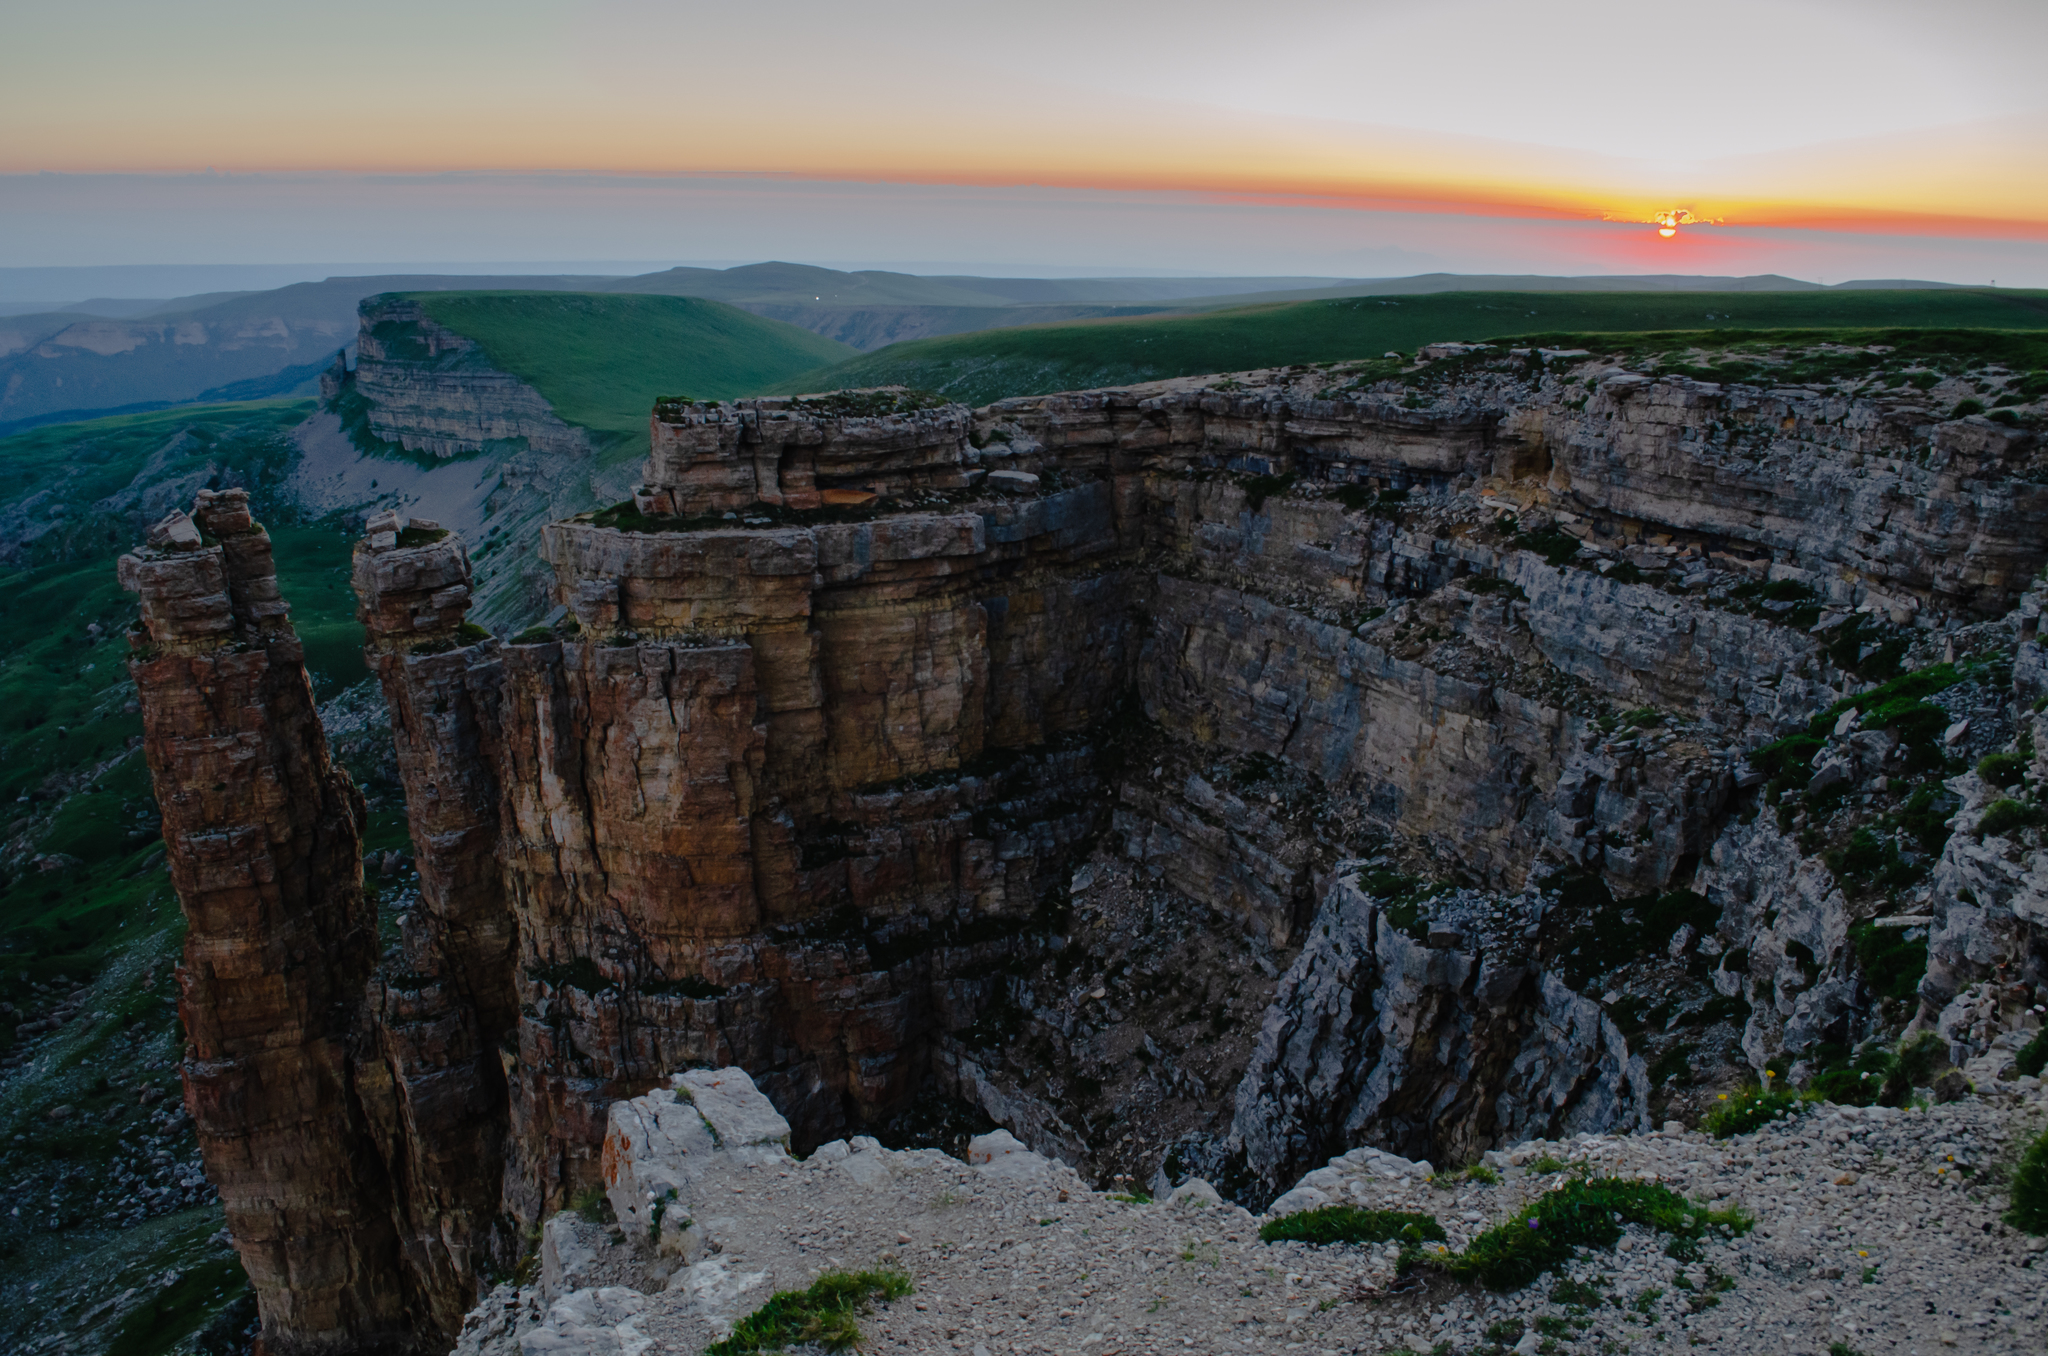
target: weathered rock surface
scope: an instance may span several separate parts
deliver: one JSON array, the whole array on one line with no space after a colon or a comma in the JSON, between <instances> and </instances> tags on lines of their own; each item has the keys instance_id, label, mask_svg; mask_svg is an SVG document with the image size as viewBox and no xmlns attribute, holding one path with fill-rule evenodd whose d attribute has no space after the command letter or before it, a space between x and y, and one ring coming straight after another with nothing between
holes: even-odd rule
<instances>
[{"instance_id":1,"label":"weathered rock surface","mask_svg":"<svg viewBox=\"0 0 2048 1356\"><path fill-rule=\"evenodd\" d=\"M715 1146L702 1119L691 1141L667 1140L637 1168L652 1181L677 1181L658 1237L634 1226L608 1232L559 1215L547 1229L578 1240L584 1284L570 1291L501 1285L469 1315L456 1350L464 1356L696 1351L781 1290L800 1290L823 1271L883 1267L906 1273L913 1292L860 1318L866 1346L912 1352L1222 1350L1531 1350L1553 1333L1593 1346L1647 1341L1755 1354L1849 1346L2024 1350L2044 1310L2031 1276L2044 1253L1996 1219L2005 1197L1986 1175L2048 1116L2039 1080L1931 1111L1823 1106L1725 1142L1679 1131L1526 1140L1486 1154L1487 1178L1439 1176L1430 1165L1366 1147L1310 1171L1261 1218L1192 1181L1156 1204L1087 1189L1059 1165L1017 1149L977 1168L930 1150L897 1153L863 1140L824 1144L806 1158L748 1156ZM1754 1221L1747 1232L1713 1230L1682 1258L1667 1235L1631 1224L1610 1249L1583 1247L1553 1273L1501 1292L1403 1276L1398 1243L1323 1247L1258 1239L1261 1222L1330 1202L1432 1216L1454 1250L1580 1175L1649 1181ZM668 1247L668 1213L707 1222L719 1251L700 1260ZM697 1113L662 1091L613 1110L615 1127Z\"/></svg>"},{"instance_id":2,"label":"weathered rock surface","mask_svg":"<svg viewBox=\"0 0 2048 1356\"><path fill-rule=\"evenodd\" d=\"M802 1150L882 1123L934 1082L971 1094L1033 1148L1095 1147L1104 1130L1080 1085L1029 1066L1080 1040L1074 1008L1042 1005L1065 979L1070 879L1091 852L1227 920L1280 985L1244 1080L1190 1160L1230 1194L1261 1200L1307 1166L1359 1144L1454 1163L1519 1137L1642 1126L1658 1085L1702 1060L1804 1056L1879 1029L1853 930L1891 902L1838 887L1829 805L1890 806L1883 783L1921 765L1853 718L1812 744L1814 777L1765 779L1747 759L1860 687L1864 660L2011 648L2010 609L2048 554L2030 436L1869 400L1646 379L1595 360L1569 378L1477 371L1428 399L1328 394L1317 372L1006 401L976 413L894 392L658 409L646 477L630 503L545 528L557 618L505 642L464 625L476 585L460 538L401 518L371 525L356 580L396 732L422 878L422 905L360 1005L385 1072L363 1101L406 1205L391 1213L441 1332L508 1235L492 1199L528 1228L615 1170L614 1110L687 1068L745 1069ZM1981 861L1951 839L1942 871L1985 883L1984 921L1937 903L1926 1024L2037 947L2024 849ZM1935 761L1997 748L2013 727L2010 692L1973 677L1973 707ZM601 1298L545 1320L569 1347L638 1321ZM677 1290L726 1313L750 1276L709 1255ZM148 603L170 628L225 635L193 585ZM699 1124L670 1101L640 1113L649 1141L688 1149ZM1187 1093L1196 1061L1145 1036L1146 1076ZM1941 1022L1977 1055L1985 989ZM699 1247L666 1214L641 1222L671 1256ZM898 1170L852 1135L844 1175ZM501 1335L541 1311L515 1295L500 1301ZM2006 1034L2036 990L1992 996ZM1709 1037L1746 1022L1740 1054Z\"/></svg>"},{"instance_id":3,"label":"weathered rock surface","mask_svg":"<svg viewBox=\"0 0 2048 1356\"><path fill-rule=\"evenodd\" d=\"M587 434L563 421L536 389L491 364L475 341L435 323L418 300L395 297L362 308L359 325L357 366L347 380L367 404L367 427L375 436L412 452L443 458L460 457L512 444L543 457L588 460L595 454Z\"/></svg>"},{"instance_id":4,"label":"weathered rock surface","mask_svg":"<svg viewBox=\"0 0 2048 1356\"><path fill-rule=\"evenodd\" d=\"M1432 918L1411 937L1360 883L1356 871L1338 877L1308 933L1308 940L1276 992L1237 1098L1232 1131L1254 1175L1275 1187L1353 1144L1377 1144L1400 1154L1470 1162L1495 1145L1595 1131L1649 1129L1647 1070L1598 1003L1574 991L1535 957L1531 941L1542 910L1541 898L1433 901Z\"/></svg>"},{"instance_id":5,"label":"weathered rock surface","mask_svg":"<svg viewBox=\"0 0 2048 1356\"><path fill-rule=\"evenodd\" d=\"M143 620L131 635L131 670L143 703L145 753L163 812L168 864L188 923L178 1009L188 1037L183 1081L208 1174L220 1194L275 1352L412 1349L418 1332L418 1293L403 1283L392 1189L354 1063L362 990L374 962L374 915L363 899L360 857L363 805L346 773L332 767L299 647L278 594L268 535L249 520L246 491L202 492L190 517L174 512L120 566L122 584L140 597Z\"/></svg>"}]
</instances>

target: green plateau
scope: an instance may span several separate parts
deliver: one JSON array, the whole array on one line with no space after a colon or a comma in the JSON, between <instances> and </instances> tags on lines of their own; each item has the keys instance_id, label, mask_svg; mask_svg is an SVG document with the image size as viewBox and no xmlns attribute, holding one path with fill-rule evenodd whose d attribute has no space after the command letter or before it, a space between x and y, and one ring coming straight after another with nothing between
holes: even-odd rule
<instances>
[{"instance_id":1,"label":"green plateau","mask_svg":"<svg viewBox=\"0 0 2048 1356\"><path fill-rule=\"evenodd\" d=\"M721 302L685 297L583 293L489 291L422 293L415 298L434 321L477 342L493 365L538 389L562 419L595 433L606 458L646 455L649 412L657 397L678 395L717 401L757 394L799 374L852 357L856 350L788 323L763 318Z\"/></svg>"},{"instance_id":2,"label":"green plateau","mask_svg":"<svg viewBox=\"0 0 2048 1356\"><path fill-rule=\"evenodd\" d=\"M1001 398L1258 368L1372 359L1389 350L1412 354L1422 343L1536 336L1555 344L1596 335L1679 332L1717 337L1723 343L1768 332L1795 331L1804 342L1834 331L1853 343L1857 332L1906 328L2048 331L2048 292L1956 289L1839 292L1613 293L1451 292L1393 297L1360 297L1244 307L1191 315L1138 317L1012 328L901 343L784 381L771 390L787 393L882 385L914 386L977 406Z\"/></svg>"}]
</instances>

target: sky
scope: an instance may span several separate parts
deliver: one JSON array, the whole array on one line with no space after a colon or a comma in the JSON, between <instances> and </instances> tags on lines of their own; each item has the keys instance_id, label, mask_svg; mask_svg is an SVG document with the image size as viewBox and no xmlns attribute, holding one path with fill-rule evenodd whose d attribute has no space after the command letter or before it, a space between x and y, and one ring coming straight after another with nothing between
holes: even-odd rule
<instances>
[{"instance_id":1,"label":"sky","mask_svg":"<svg viewBox=\"0 0 2048 1356\"><path fill-rule=\"evenodd\" d=\"M61 6L0 0L0 267L106 264L781 258L966 271L1157 271L1385 276L1423 271L1784 273L1827 281L1887 275L2048 287L2048 85L2029 69L2048 48L2048 5L2036 0L1721 0L1694 6L1591 0L1266 0L1261 4L1108 0L677 3L672 0L354 0L342 7L291 0L74 0ZM1692 219L1666 239L1653 224L1666 213Z\"/></svg>"}]
</instances>

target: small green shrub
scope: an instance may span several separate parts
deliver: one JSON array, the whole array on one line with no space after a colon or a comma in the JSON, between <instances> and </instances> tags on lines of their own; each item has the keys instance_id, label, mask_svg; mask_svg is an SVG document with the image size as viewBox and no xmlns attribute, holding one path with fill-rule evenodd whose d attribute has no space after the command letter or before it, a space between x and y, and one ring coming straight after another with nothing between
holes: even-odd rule
<instances>
[{"instance_id":1,"label":"small green shrub","mask_svg":"<svg viewBox=\"0 0 2048 1356\"><path fill-rule=\"evenodd\" d=\"M1823 747L1823 739L1807 734L1795 734L1757 748L1747 755L1747 760L1756 771L1775 782L1782 780L1795 789L1804 785L1811 778L1811 760Z\"/></svg>"},{"instance_id":2,"label":"small green shrub","mask_svg":"<svg viewBox=\"0 0 2048 1356\"><path fill-rule=\"evenodd\" d=\"M1922 787L1914 791L1897 815L1898 826L1918 842L1923 852L1930 856L1939 854L1952 833L1948 823L1955 809L1955 798L1938 787Z\"/></svg>"},{"instance_id":3,"label":"small green shrub","mask_svg":"<svg viewBox=\"0 0 2048 1356\"><path fill-rule=\"evenodd\" d=\"M730 1336L705 1348L704 1356L751 1356L755 1353L782 1351L793 1345L806 1343L837 1351L855 1346L862 1339L856 1319L869 1311L876 1300L893 1300L909 1294L913 1288L910 1278L900 1271L832 1272L824 1273L804 1291L781 1291L735 1326Z\"/></svg>"},{"instance_id":4,"label":"small green shrub","mask_svg":"<svg viewBox=\"0 0 2048 1356\"><path fill-rule=\"evenodd\" d=\"M1296 476L1291 474L1253 476L1242 482L1248 510L1255 515L1260 512L1268 498L1284 495L1295 484Z\"/></svg>"},{"instance_id":5,"label":"small green shrub","mask_svg":"<svg viewBox=\"0 0 2048 1356\"><path fill-rule=\"evenodd\" d=\"M1980 818L1977 831L1980 838L2007 836L2015 830L2039 823L2042 817L2039 807L2011 799L2000 799L1992 804Z\"/></svg>"},{"instance_id":6,"label":"small green shrub","mask_svg":"<svg viewBox=\"0 0 2048 1356\"><path fill-rule=\"evenodd\" d=\"M2012 1227L2034 1235L2048 1234L2048 1132L2044 1132L2025 1151L2011 1181L2010 1206L2004 1217L2006 1223Z\"/></svg>"},{"instance_id":7,"label":"small green shrub","mask_svg":"<svg viewBox=\"0 0 2048 1356\"><path fill-rule=\"evenodd\" d=\"M2015 1061L2018 1073L2023 1076L2039 1076L2048 1064L2048 1027L2044 1027L2019 1051Z\"/></svg>"},{"instance_id":8,"label":"small green shrub","mask_svg":"<svg viewBox=\"0 0 2048 1356\"><path fill-rule=\"evenodd\" d=\"M1556 1283L1551 1290L1550 1298L1553 1302L1566 1307L1576 1307L1589 1310L1600 1306L1606 1297L1595 1285L1567 1278Z\"/></svg>"},{"instance_id":9,"label":"small green shrub","mask_svg":"<svg viewBox=\"0 0 2048 1356\"><path fill-rule=\"evenodd\" d=\"M1716 1211L1694 1203L1658 1183L1610 1178L1574 1180L1541 1196L1505 1221L1478 1234L1461 1253L1434 1256L1412 1252L1407 1265L1429 1265L1462 1280L1476 1280L1495 1292L1519 1288L1570 1259L1578 1247L1611 1248L1629 1223L1673 1235L1674 1256L1688 1243L1693 1251L1712 1229L1731 1234L1746 1233L1754 1221L1740 1209Z\"/></svg>"},{"instance_id":10,"label":"small green shrub","mask_svg":"<svg viewBox=\"0 0 2048 1356\"><path fill-rule=\"evenodd\" d=\"M650 1246L658 1245L663 1221L670 1205L678 1199L678 1190L672 1186L652 1203L647 1235ZM687 1229L693 1221L686 1220L679 1228Z\"/></svg>"},{"instance_id":11,"label":"small green shrub","mask_svg":"<svg viewBox=\"0 0 2048 1356\"><path fill-rule=\"evenodd\" d=\"M1930 1086L1941 1072L1952 1066L1947 1042L1934 1031L1921 1031L1900 1044L1896 1053L1896 1060L1880 1093L1880 1100L1884 1105L1896 1107L1905 1105L1913 1089Z\"/></svg>"},{"instance_id":12,"label":"small green shrub","mask_svg":"<svg viewBox=\"0 0 2048 1356\"><path fill-rule=\"evenodd\" d=\"M1759 1087L1744 1087L1731 1094L1722 1094L1720 1102L1703 1120L1703 1128L1716 1138L1726 1138L1739 1134L1751 1133L1766 1124L1790 1114L1799 1100L1789 1092Z\"/></svg>"},{"instance_id":13,"label":"small green shrub","mask_svg":"<svg viewBox=\"0 0 2048 1356\"><path fill-rule=\"evenodd\" d=\"M1471 593L1482 595L1503 594L1516 599L1526 600L1526 593L1518 585L1495 576L1471 576L1463 580L1464 587Z\"/></svg>"},{"instance_id":14,"label":"small green shrub","mask_svg":"<svg viewBox=\"0 0 2048 1356\"><path fill-rule=\"evenodd\" d=\"M609 1200L602 1188L590 1187L578 1193L571 1199L570 1209L586 1222L596 1224L610 1222L614 1217Z\"/></svg>"},{"instance_id":15,"label":"small green shrub","mask_svg":"<svg viewBox=\"0 0 2048 1356\"><path fill-rule=\"evenodd\" d=\"M1966 398L1958 401L1951 414L1951 418L1958 419L1983 413L1986 407L1980 400Z\"/></svg>"},{"instance_id":16,"label":"small green shrub","mask_svg":"<svg viewBox=\"0 0 2048 1356\"><path fill-rule=\"evenodd\" d=\"M1554 527L1535 533L1522 533L1514 537L1510 543L1515 548L1534 552L1543 557L1552 566L1565 566L1580 554L1581 544L1577 537Z\"/></svg>"},{"instance_id":17,"label":"small green shrub","mask_svg":"<svg viewBox=\"0 0 2048 1356\"><path fill-rule=\"evenodd\" d=\"M1976 766L1977 774L1988 783L2004 790L2020 784L2030 761L2018 752L2004 752L1987 755Z\"/></svg>"},{"instance_id":18,"label":"small green shrub","mask_svg":"<svg viewBox=\"0 0 2048 1356\"><path fill-rule=\"evenodd\" d=\"M1885 1081L1897 1059L1893 1052L1879 1045L1874 1045L1849 1060L1839 1047L1834 1047L1838 1054L1808 1086L1809 1095L1840 1105L1868 1106L1876 1104Z\"/></svg>"},{"instance_id":19,"label":"small green shrub","mask_svg":"<svg viewBox=\"0 0 2048 1356\"><path fill-rule=\"evenodd\" d=\"M1863 972L1867 988L1875 997L1901 1000L1913 998L1926 971L1929 945L1924 937L1908 941L1905 936L1906 929L1877 927L1874 921L1864 921L1850 925L1850 939Z\"/></svg>"},{"instance_id":20,"label":"small green shrub","mask_svg":"<svg viewBox=\"0 0 2048 1356\"><path fill-rule=\"evenodd\" d=\"M1547 1153L1529 1162L1524 1170L1531 1175L1548 1175L1568 1171L1568 1164Z\"/></svg>"},{"instance_id":21,"label":"small green shrub","mask_svg":"<svg viewBox=\"0 0 2048 1356\"><path fill-rule=\"evenodd\" d=\"M1433 1216L1410 1212L1370 1210L1351 1206L1329 1205L1282 1216L1261 1226L1260 1237L1263 1242L1297 1241L1316 1245L1377 1243L1398 1240L1416 1248L1424 1241L1442 1242L1447 1234Z\"/></svg>"}]
</instances>

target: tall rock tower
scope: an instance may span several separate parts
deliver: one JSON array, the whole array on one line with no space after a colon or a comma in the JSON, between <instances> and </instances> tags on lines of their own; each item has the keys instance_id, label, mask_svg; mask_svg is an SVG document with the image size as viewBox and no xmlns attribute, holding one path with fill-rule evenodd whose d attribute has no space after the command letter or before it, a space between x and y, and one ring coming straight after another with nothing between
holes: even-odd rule
<instances>
[{"instance_id":1,"label":"tall rock tower","mask_svg":"<svg viewBox=\"0 0 2048 1356\"><path fill-rule=\"evenodd\" d=\"M296 636L277 588L269 536L251 519L245 490L200 493L192 514L174 513L152 529L148 543L119 561L122 586L140 596L141 620L131 632L131 670L142 704L146 756L161 809L170 871L189 926L180 975L185 1094L206 1163L259 1302L267 1350L277 1356L299 1353L406 1351L416 1347L392 1213L390 1180L351 1067L364 989L376 957L375 916L363 897L360 857L364 804L345 772L333 767Z\"/></svg>"}]
</instances>

